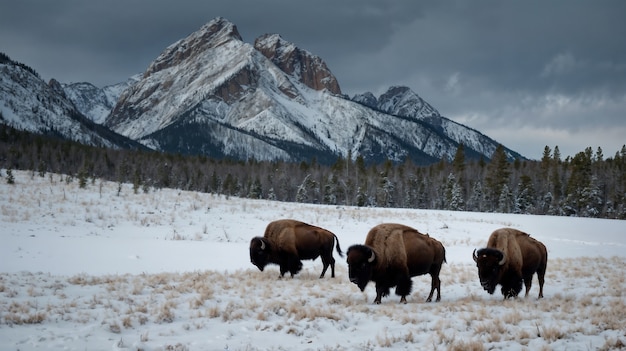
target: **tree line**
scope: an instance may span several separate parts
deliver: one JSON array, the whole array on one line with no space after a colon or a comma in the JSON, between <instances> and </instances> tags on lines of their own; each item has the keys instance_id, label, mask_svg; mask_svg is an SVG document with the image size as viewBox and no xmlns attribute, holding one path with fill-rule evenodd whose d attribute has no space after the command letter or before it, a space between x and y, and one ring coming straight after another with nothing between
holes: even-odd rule
<instances>
[{"instance_id":1,"label":"tree line","mask_svg":"<svg viewBox=\"0 0 626 351\"><path fill-rule=\"evenodd\" d=\"M403 163L384 162L380 164L366 164L362 157L339 158L332 164L322 164L313 159L308 162L261 161L249 160L213 159L201 156L187 156L149 151L111 149L88 146L54 137L19 131L5 125L0 125L0 166L5 171L0 175L8 181L12 181L12 170L30 170L32 176L44 177L62 173L66 182L76 181L83 187L93 186L96 178L132 184L134 192L147 192L165 188L172 188L248 198L333 205L434 209L626 219L626 145L611 157L605 157L601 148L594 150L589 147L573 156L562 159L558 146L545 146L541 160L507 160L503 147L499 146L489 160L466 160L463 145L459 145L453 160L445 160L426 166L417 165L408 160Z\"/></svg>"}]
</instances>

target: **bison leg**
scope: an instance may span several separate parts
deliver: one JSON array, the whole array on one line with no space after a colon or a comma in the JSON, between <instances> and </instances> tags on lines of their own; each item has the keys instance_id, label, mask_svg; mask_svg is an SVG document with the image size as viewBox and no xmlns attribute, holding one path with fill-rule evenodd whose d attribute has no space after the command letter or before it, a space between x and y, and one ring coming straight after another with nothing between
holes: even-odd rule
<instances>
[{"instance_id":1,"label":"bison leg","mask_svg":"<svg viewBox=\"0 0 626 351\"><path fill-rule=\"evenodd\" d=\"M500 283L502 286L501 291L505 299L512 297L517 297L522 289L523 281L522 283L523 278L522 275L511 273L503 278Z\"/></svg>"},{"instance_id":2,"label":"bison leg","mask_svg":"<svg viewBox=\"0 0 626 351\"><path fill-rule=\"evenodd\" d=\"M524 277L525 293L525 297L528 297L528 295L532 285L532 274L529 276Z\"/></svg>"},{"instance_id":3,"label":"bison leg","mask_svg":"<svg viewBox=\"0 0 626 351\"><path fill-rule=\"evenodd\" d=\"M383 287L383 285L378 283L376 285L376 289L377 295L374 301L375 304L381 304L381 300L383 296L385 296L389 295L389 287Z\"/></svg>"},{"instance_id":4,"label":"bison leg","mask_svg":"<svg viewBox=\"0 0 626 351\"><path fill-rule=\"evenodd\" d=\"M330 258L322 256L323 270L320 276L320 279L323 278L330 264L331 270L331 277L334 278L335 276L335 260L332 256L328 257Z\"/></svg>"},{"instance_id":5,"label":"bison leg","mask_svg":"<svg viewBox=\"0 0 626 351\"><path fill-rule=\"evenodd\" d=\"M288 268L292 278L302 269L302 263L300 259L296 257L292 256L290 256L288 262Z\"/></svg>"},{"instance_id":6,"label":"bison leg","mask_svg":"<svg viewBox=\"0 0 626 351\"><path fill-rule=\"evenodd\" d=\"M431 302L434 291L437 290L437 294L436 301L439 302L441 298L440 291L440 285L441 283L439 278L438 275L431 275L431 289L428 297L426 301L427 302Z\"/></svg>"},{"instance_id":7,"label":"bison leg","mask_svg":"<svg viewBox=\"0 0 626 351\"><path fill-rule=\"evenodd\" d=\"M279 278L285 277L284 276L284 275L288 270L287 265L285 264L280 264L280 274Z\"/></svg>"},{"instance_id":8,"label":"bison leg","mask_svg":"<svg viewBox=\"0 0 626 351\"><path fill-rule=\"evenodd\" d=\"M398 281L398 285L396 287L396 295L402 296L400 302L403 303L407 303L406 296L409 295L412 289L412 282L411 278L407 275L408 276L401 276Z\"/></svg>"},{"instance_id":9,"label":"bison leg","mask_svg":"<svg viewBox=\"0 0 626 351\"><path fill-rule=\"evenodd\" d=\"M537 271L537 275L539 284L539 293L538 298L543 298L543 288L545 275L547 266L547 262L545 260L539 267Z\"/></svg>"},{"instance_id":10,"label":"bison leg","mask_svg":"<svg viewBox=\"0 0 626 351\"><path fill-rule=\"evenodd\" d=\"M279 263L280 269L280 277L283 277L286 272L290 272L292 279L296 273L297 274L302 268L302 263L297 256L289 255L289 256L281 260L280 265Z\"/></svg>"},{"instance_id":11,"label":"bison leg","mask_svg":"<svg viewBox=\"0 0 626 351\"><path fill-rule=\"evenodd\" d=\"M505 299L512 297L517 297L522 288L522 280L515 282L514 281L511 285L505 284L502 285L501 291Z\"/></svg>"},{"instance_id":12,"label":"bison leg","mask_svg":"<svg viewBox=\"0 0 626 351\"><path fill-rule=\"evenodd\" d=\"M545 266L544 269L542 271L538 271L537 273L539 285L539 289L540 287L538 298L543 298L543 289L545 273Z\"/></svg>"}]
</instances>

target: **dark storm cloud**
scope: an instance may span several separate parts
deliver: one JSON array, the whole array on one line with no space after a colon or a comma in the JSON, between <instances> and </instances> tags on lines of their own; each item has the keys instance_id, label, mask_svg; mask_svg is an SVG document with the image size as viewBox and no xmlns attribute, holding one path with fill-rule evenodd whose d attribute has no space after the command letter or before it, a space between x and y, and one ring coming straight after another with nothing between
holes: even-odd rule
<instances>
[{"instance_id":1,"label":"dark storm cloud","mask_svg":"<svg viewBox=\"0 0 626 351\"><path fill-rule=\"evenodd\" d=\"M343 91L350 95L367 91L380 94L392 85L407 85L447 116L477 129L529 157L539 158L545 145L559 145L564 155L570 155L589 146L603 146L610 155L626 142L625 108L626 104L626 46L622 43L626 29L626 1L580 1L356 1L190 1L133 0L91 1L72 0L38 1L31 0L11 1L0 0L0 51L38 71L44 79L55 78L63 82L89 81L99 86L116 83L144 70L167 46L186 36L217 16L222 16L236 24L244 40L249 43L264 33L279 33L287 40L323 58L338 79Z\"/></svg>"}]
</instances>

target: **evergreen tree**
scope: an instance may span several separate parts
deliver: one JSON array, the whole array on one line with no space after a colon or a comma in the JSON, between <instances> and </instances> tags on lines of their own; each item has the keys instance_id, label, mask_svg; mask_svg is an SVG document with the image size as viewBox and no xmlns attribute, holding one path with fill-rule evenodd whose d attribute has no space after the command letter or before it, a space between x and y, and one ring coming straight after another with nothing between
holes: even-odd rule
<instances>
[{"instance_id":1,"label":"evergreen tree","mask_svg":"<svg viewBox=\"0 0 626 351\"><path fill-rule=\"evenodd\" d=\"M474 184L472 188L472 194L471 194L467 209L471 211L475 211L482 212L484 208L484 195L482 183L479 179Z\"/></svg>"},{"instance_id":2,"label":"evergreen tree","mask_svg":"<svg viewBox=\"0 0 626 351\"><path fill-rule=\"evenodd\" d=\"M454 171L458 179L460 179L463 177L465 169L465 158L464 147L462 143L457 147L457 149L452 163Z\"/></svg>"},{"instance_id":3,"label":"evergreen tree","mask_svg":"<svg viewBox=\"0 0 626 351\"><path fill-rule=\"evenodd\" d=\"M83 166L79 172L77 176L78 176L79 184L79 188L83 189L86 188L87 182L87 172Z\"/></svg>"},{"instance_id":4,"label":"evergreen tree","mask_svg":"<svg viewBox=\"0 0 626 351\"><path fill-rule=\"evenodd\" d=\"M520 182L518 186L518 193L515 199L514 213L529 214L534 213L535 205L535 193L533 185L532 180L528 175L524 175L520 177Z\"/></svg>"},{"instance_id":5,"label":"evergreen tree","mask_svg":"<svg viewBox=\"0 0 626 351\"><path fill-rule=\"evenodd\" d=\"M323 197L323 204L337 205L337 200L338 182L337 177L333 172L326 180L324 184Z\"/></svg>"},{"instance_id":6,"label":"evergreen tree","mask_svg":"<svg viewBox=\"0 0 626 351\"><path fill-rule=\"evenodd\" d=\"M589 204L589 194L591 183L592 172L591 168L592 164L592 157L591 148L587 148L586 152L580 152L575 155L569 164L570 176L566 188L566 211L571 214L581 215L581 210L585 209Z\"/></svg>"},{"instance_id":7,"label":"evergreen tree","mask_svg":"<svg viewBox=\"0 0 626 351\"><path fill-rule=\"evenodd\" d=\"M546 185L546 191L548 191L550 182L549 178L552 161L552 153L550 147L546 145L540 162L540 178L539 180L541 183Z\"/></svg>"},{"instance_id":8,"label":"evergreen tree","mask_svg":"<svg viewBox=\"0 0 626 351\"><path fill-rule=\"evenodd\" d=\"M211 177L210 186L210 191L216 193L220 193L221 191L221 187L220 185L221 181L215 170L214 170Z\"/></svg>"},{"instance_id":9,"label":"evergreen tree","mask_svg":"<svg viewBox=\"0 0 626 351\"><path fill-rule=\"evenodd\" d=\"M276 201L277 200L277 196L275 192L273 187L268 190L267 200L274 201Z\"/></svg>"},{"instance_id":10,"label":"evergreen tree","mask_svg":"<svg viewBox=\"0 0 626 351\"><path fill-rule=\"evenodd\" d=\"M393 182L390 177L390 173L393 165L391 161L387 160L384 165L384 169L379 175L378 183L378 187L376 191L376 206L387 207L392 207L394 203L394 199L393 197L395 189L395 186Z\"/></svg>"},{"instance_id":11,"label":"evergreen tree","mask_svg":"<svg viewBox=\"0 0 626 351\"><path fill-rule=\"evenodd\" d=\"M594 159L594 162L602 162L604 159L602 148L598 146Z\"/></svg>"},{"instance_id":12,"label":"evergreen tree","mask_svg":"<svg viewBox=\"0 0 626 351\"><path fill-rule=\"evenodd\" d=\"M554 200L551 192L547 192L542 196L540 204L540 210L542 214L556 214L556 213L553 202Z\"/></svg>"},{"instance_id":13,"label":"evergreen tree","mask_svg":"<svg viewBox=\"0 0 626 351\"><path fill-rule=\"evenodd\" d=\"M581 215L585 217L598 217L602 214L604 202L603 199L604 197L601 189L599 188L597 178L594 176L592 176L589 185L582 190L581 197L585 207L582 210Z\"/></svg>"},{"instance_id":14,"label":"evergreen tree","mask_svg":"<svg viewBox=\"0 0 626 351\"><path fill-rule=\"evenodd\" d=\"M488 205L492 210L497 208L500 209L500 202L504 187L507 186L507 192L509 179L511 173L510 166L505 153L504 148L500 143L492 155L492 159L487 168L486 184L487 186L486 192Z\"/></svg>"},{"instance_id":15,"label":"evergreen tree","mask_svg":"<svg viewBox=\"0 0 626 351\"><path fill-rule=\"evenodd\" d=\"M558 146L555 146L553 153L551 171L551 179L550 183L553 188L549 191L552 193L553 205L555 208L559 206L560 199L563 194L562 185L563 183L561 179L561 159L560 152Z\"/></svg>"},{"instance_id":16,"label":"evergreen tree","mask_svg":"<svg viewBox=\"0 0 626 351\"><path fill-rule=\"evenodd\" d=\"M513 206L514 198L513 200L513 195L510 190L507 184L504 184L502 188L501 193L499 197L498 202L497 212L504 213L511 213L511 210Z\"/></svg>"},{"instance_id":17,"label":"evergreen tree","mask_svg":"<svg viewBox=\"0 0 626 351\"><path fill-rule=\"evenodd\" d=\"M454 174L450 173L447 180L446 184L445 197L445 203L444 208L449 210L458 211L463 210L464 202L461 187Z\"/></svg>"},{"instance_id":18,"label":"evergreen tree","mask_svg":"<svg viewBox=\"0 0 626 351\"><path fill-rule=\"evenodd\" d=\"M12 169L10 168L9 167L6 171L7 184L15 184L15 180Z\"/></svg>"},{"instance_id":19,"label":"evergreen tree","mask_svg":"<svg viewBox=\"0 0 626 351\"><path fill-rule=\"evenodd\" d=\"M250 186L248 194L248 198L255 199L261 199L263 194L262 187L260 179L257 176L254 181Z\"/></svg>"},{"instance_id":20,"label":"evergreen tree","mask_svg":"<svg viewBox=\"0 0 626 351\"><path fill-rule=\"evenodd\" d=\"M356 206L360 207L364 207L367 203L367 195L364 193L362 188L358 186L357 190L355 202L356 202Z\"/></svg>"}]
</instances>

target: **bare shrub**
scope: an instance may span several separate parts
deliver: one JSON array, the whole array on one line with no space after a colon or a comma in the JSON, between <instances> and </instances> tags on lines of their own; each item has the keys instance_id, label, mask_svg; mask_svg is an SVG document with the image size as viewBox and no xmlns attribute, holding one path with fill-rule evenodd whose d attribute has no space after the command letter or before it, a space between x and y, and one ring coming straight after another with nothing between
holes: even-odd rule
<instances>
[{"instance_id":1,"label":"bare shrub","mask_svg":"<svg viewBox=\"0 0 626 351\"><path fill-rule=\"evenodd\" d=\"M108 329L113 333L117 334L121 333L121 328L119 324L115 321L114 322L110 322L108 325Z\"/></svg>"},{"instance_id":2,"label":"bare shrub","mask_svg":"<svg viewBox=\"0 0 626 351\"><path fill-rule=\"evenodd\" d=\"M157 314L155 318L155 322L158 323L171 323L175 320L175 315L173 309L172 303L168 301L169 302L163 303L159 309L158 308Z\"/></svg>"},{"instance_id":3,"label":"bare shrub","mask_svg":"<svg viewBox=\"0 0 626 351\"><path fill-rule=\"evenodd\" d=\"M122 325L123 327L129 329L127 328L132 328L132 320L131 316L125 316L122 320Z\"/></svg>"},{"instance_id":4,"label":"bare shrub","mask_svg":"<svg viewBox=\"0 0 626 351\"><path fill-rule=\"evenodd\" d=\"M451 351L484 351L485 347L480 340L471 340L467 341L460 338L456 338L458 339L453 340L451 344L449 345L448 350Z\"/></svg>"},{"instance_id":5,"label":"bare shrub","mask_svg":"<svg viewBox=\"0 0 626 351\"><path fill-rule=\"evenodd\" d=\"M552 342L563 338L566 334L567 333L563 330L565 329L560 326L547 326L541 327L537 326L539 335L546 340Z\"/></svg>"},{"instance_id":6,"label":"bare shrub","mask_svg":"<svg viewBox=\"0 0 626 351\"><path fill-rule=\"evenodd\" d=\"M23 313L14 312L10 312L3 315L3 319L5 324L10 325L37 324L41 324L45 320L47 316L45 312L41 311L37 311L33 312Z\"/></svg>"}]
</instances>

